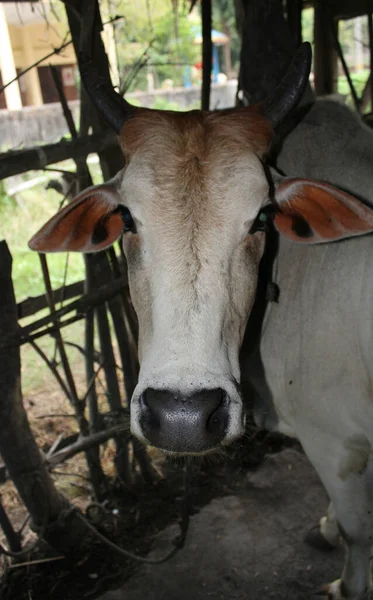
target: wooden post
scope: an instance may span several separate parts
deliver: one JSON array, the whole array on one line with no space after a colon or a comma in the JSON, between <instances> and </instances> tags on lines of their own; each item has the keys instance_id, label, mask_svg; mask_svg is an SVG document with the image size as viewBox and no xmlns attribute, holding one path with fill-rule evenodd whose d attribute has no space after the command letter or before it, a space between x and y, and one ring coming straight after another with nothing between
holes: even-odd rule
<instances>
[{"instance_id":1,"label":"wooden post","mask_svg":"<svg viewBox=\"0 0 373 600\"><path fill-rule=\"evenodd\" d=\"M287 10L287 19L290 31L295 42L296 47L298 47L302 41L302 0L287 0L286 4Z\"/></svg>"},{"instance_id":2,"label":"wooden post","mask_svg":"<svg viewBox=\"0 0 373 600\"><path fill-rule=\"evenodd\" d=\"M8 26L3 5L0 2L0 36L1 42L0 65L3 83L5 84L13 80L16 76L16 69L14 61L13 51L10 38ZM8 110L18 110L22 109L22 104L18 81L16 81L4 89Z\"/></svg>"},{"instance_id":3,"label":"wooden post","mask_svg":"<svg viewBox=\"0 0 373 600\"><path fill-rule=\"evenodd\" d=\"M19 344L0 348L0 453L10 475L30 515L35 528L41 530L44 539L59 551L66 553L78 550L86 539L84 523L70 509L70 504L56 489L47 469L46 465L33 436L22 402ZM0 241L0 339L19 335L16 304L11 276L12 260L6 241Z\"/></svg>"},{"instance_id":4,"label":"wooden post","mask_svg":"<svg viewBox=\"0 0 373 600\"><path fill-rule=\"evenodd\" d=\"M81 38L81 27L86 23L89 13L89 18L92 18L94 12L94 34L89 42L98 72L105 80L110 81L110 73L108 60L100 34L102 27L99 8L97 0L87 0L83 3L82 0L66 0L65 4L68 21L75 51L77 56L80 48ZM105 180L109 179L115 175L124 165L123 155L117 149L113 152L109 149L99 153L100 162ZM102 117L92 105L91 107L90 118L93 132L104 135L108 128Z\"/></svg>"},{"instance_id":5,"label":"wooden post","mask_svg":"<svg viewBox=\"0 0 373 600\"><path fill-rule=\"evenodd\" d=\"M373 8L373 0L367 0L367 10L368 8L367 14L369 37L369 44L370 66L370 72L368 80L366 85L370 91L371 107L371 112L373 109L373 87L372 83L373 65L373 22L372 18Z\"/></svg>"},{"instance_id":6,"label":"wooden post","mask_svg":"<svg viewBox=\"0 0 373 600\"><path fill-rule=\"evenodd\" d=\"M333 33L330 23L331 16L328 9L323 0L315 0L314 11L314 38L315 42L314 57L314 85L317 96L335 93L337 90L337 53L336 53ZM336 31L338 31L337 24L335 24Z\"/></svg>"},{"instance_id":7,"label":"wooden post","mask_svg":"<svg viewBox=\"0 0 373 600\"><path fill-rule=\"evenodd\" d=\"M0 526L2 529L7 540L8 546L9 544L9 549L13 552L19 552L21 549L21 544L20 542L21 538L20 534L16 533L9 519L1 501L1 495L0 497Z\"/></svg>"},{"instance_id":8,"label":"wooden post","mask_svg":"<svg viewBox=\"0 0 373 600\"><path fill-rule=\"evenodd\" d=\"M211 83L212 61L212 11L211 0L202 0L202 75L201 110L209 110Z\"/></svg>"},{"instance_id":9,"label":"wooden post","mask_svg":"<svg viewBox=\"0 0 373 600\"><path fill-rule=\"evenodd\" d=\"M282 0L240 0L244 17L243 21L241 59L240 64L239 87L244 93L248 102L252 104L262 101L272 93L281 80L294 54L296 47L283 13Z\"/></svg>"}]
</instances>

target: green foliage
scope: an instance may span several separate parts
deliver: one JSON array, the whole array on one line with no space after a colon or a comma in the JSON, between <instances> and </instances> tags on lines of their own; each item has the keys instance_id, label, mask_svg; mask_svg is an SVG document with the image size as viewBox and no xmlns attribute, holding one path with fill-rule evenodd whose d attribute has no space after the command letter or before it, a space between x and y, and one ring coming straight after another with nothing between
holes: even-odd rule
<instances>
[{"instance_id":1,"label":"green foliage","mask_svg":"<svg viewBox=\"0 0 373 600\"><path fill-rule=\"evenodd\" d=\"M229 36L230 40L230 47L232 64L237 70L239 66L241 45L240 38L237 31L236 24L236 19L234 3L232 0L214 0L212 7L213 9L213 27Z\"/></svg>"},{"instance_id":2,"label":"green foliage","mask_svg":"<svg viewBox=\"0 0 373 600\"><path fill-rule=\"evenodd\" d=\"M356 46L361 43L366 46L366 50L369 48L368 39L369 39L367 19L360 17L358 23L356 19L352 19L344 20L339 22L339 37L344 54L353 57L356 51ZM356 25L359 25L358 29L356 31Z\"/></svg>"},{"instance_id":3,"label":"green foliage","mask_svg":"<svg viewBox=\"0 0 373 600\"><path fill-rule=\"evenodd\" d=\"M158 96L153 103L151 108L159 110L181 111L179 104L175 102L169 102L167 99L162 97L163 96Z\"/></svg>"},{"instance_id":4,"label":"green foliage","mask_svg":"<svg viewBox=\"0 0 373 600\"><path fill-rule=\"evenodd\" d=\"M147 90L147 77L148 73L154 74L156 87L160 86L164 79L172 79L175 86L183 85L183 78L185 65L192 65L200 58L201 48L192 42L199 30L199 25L189 18L187 3L178 3L177 9L171 10L170 2L163 0L154 0L148 5L146 0L139 0L134 7L134 2L120 2L121 7L126 19L116 30L118 56L122 80L127 80L141 57L153 66L142 66L130 86L128 91Z\"/></svg>"},{"instance_id":5,"label":"green foliage","mask_svg":"<svg viewBox=\"0 0 373 600\"><path fill-rule=\"evenodd\" d=\"M12 208L15 204L15 200L7 194L5 186L4 181L0 181L0 214L4 217L6 217L5 213L7 208Z\"/></svg>"},{"instance_id":6,"label":"green foliage","mask_svg":"<svg viewBox=\"0 0 373 600\"><path fill-rule=\"evenodd\" d=\"M13 258L13 280L17 302L28 296L42 294L45 290L39 260L37 253L30 251L27 245L29 239L57 210L62 197L53 190L46 190L40 185L32 189L27 190L19 194L22 203L18 204L12 201L6 205L0 205L0 239L6 239ZM63 285L66 257L65 253L48 255L48 260L53 288ZM84 264L81 255L75 254L69 256L69 263L67 284L84 278Z\"/></svg>"},{"instance_id":7,"label":"green foliage","mask_svg":"<svg viewBox=\"0 0 373 600\"><path fill-rule=\"evenodd\" d=\"M313 44L314 38L313 27L314 29L314 9L312 8L302 9L302 37L303 41L307 41Z\"/></svg>"},{"instance_id":8,"label":"green foliage","mask_svg":"<svg viewBox=\"0 0 373 600\"><path fill-rule=\"evenodd\" d=\"M365 87L367 79L369 75L369 69L364 69L356 73L351 73L351 78L358 96L360 98ZM339 76L338 81L338 93L346 97L346 104L350 106L351 108L355 108L352 97L349 85L346 76ZM367 112L370 112L369 106Z\"/></svg>"}]
</instances>

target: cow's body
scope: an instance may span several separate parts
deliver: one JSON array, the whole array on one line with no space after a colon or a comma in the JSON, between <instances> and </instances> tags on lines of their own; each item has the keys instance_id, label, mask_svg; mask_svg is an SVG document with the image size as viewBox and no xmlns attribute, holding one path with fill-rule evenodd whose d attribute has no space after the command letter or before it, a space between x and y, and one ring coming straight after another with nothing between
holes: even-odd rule
<instances>
[{"instance_id":1,"label":"cow's body","mask_svg":"<svg viewBox=\"0 0 373 600\"><path fill-rule=\"evenodd\" d=\"M302 46L285 80L272 99L260 106L213 113L198 111L183 114L132 108L98 81L88 62L84 67L87 87L99 107L119 133L127 166L110 182L86 190L45 225L29 243L37 251L96 251L109 246L123 233L123 246L127 257L131 294L139 319L140 378L131 402L131 430L138 438L170 453L199 454L220 449L243 433L245 420L240 391L240 375L251 380L257 423L298 437L320 476L332 500L348 551L342 579L328 586L328 597L356 599L369 588L369 551L373 540L373 497L372 446L373 442L372 321L373 280L370 269L373 246L373 233L373 211L356 198L332 186L298 176L319 177L370 200L370 154L357 160L354 153L373 146L372 135L367 129L356 145L357 120L349 115L341 137L338 113L324 125L316 106L285 142L277 164L284 173L298 177L271 184L264 164L272 132L299 98L308 76L309 48ZM279 303L269 305L264 320L261 340L255 353L241 352L243 363L240 373L239 356L246 324L255 299L258 270L265 243L265 231L271 219L282 236L273 274L280 291ZM334 543L337 533L333 513L322 523L321 533Z\"/></svg>"},{"instance_id":2,"label":"cow's body","mask_svg":"<svg viewBox=\"0 0 373 600\"><path fill-rule=\"evenodd\" d=\"M330 393L331 386L337 398L332 404L340 401L337 389L344 389L352 380L355 396L367 389L373 402L373 279L371 275L371 258L373 254L373 235L356 238L321 245L300 245L280 237L279 248L273 271L274 279L280 290L280 302L268 304L261 344L261 354L270 390L264 394L265 385L256 384L270 405L272 395L279 415L287 415L279 429L285 433L296 430L291 418L292 406L301 405L301 412L308 415L308 402L303 406L299 389L310 390L320 398L322 410L328 410L323 404L322 396ZM355 194L373 207L373 131L367 127L345 106L330 100L319 100L305 118L285 140L276 162L278 169L285 174L324 180ZM287 398L291 399L287 409ZM322 389L313 391L319 385Z\"/></svg>"},{"instance_id":3,"label":"cow's body","mask_svg":"<svg viewBox=\"0 0 373 600\"><path fill-rule=\"evenodd\" d=\"M318 473L334 506L337 520L349 549L346 567L350 572L359 573L358 581L349 580L348 594L366 589L369 584L369 558L371 554L373 535L373 285L372 271L373 235L360 239L352 239L320 246L300 246L282 239L275 267L275 280L280 290L279 304L270 303L264 322L260 351L264 368L265 382L260 380L254 408L258 424L297 437ZM320 523L322 535L333 545L337 543L338 533L335 520L323 518ZM343 597L338 590L333 598ZM250 377L250 365L244 375Z\"/></svg>"},{"instance_id":4,"label":"cow's body","mask_svg":"<svg viewBox=\"0 0 373 600\"><path fill-rule=\"evenodd\" d=\"M358 116L342 103L327 99L318 99L303 119L285 139L276 160L276 167L287 176L306 177L327 181L360 197L373 204L373 187L372 183L373 161L373 132L371 128L364 124Z\"/></svg>"},{"instance_id":5,"label":"cow's body","mask_svg":"<svg viewBox=\"0 0 373 600\"><path fill-rule=\"evenodd\" d=\"M356 569L357 564L364 564L360 574L368 587L368 567L373 535L373 281L372 273L373 235L320 245L300 245L280 237L278 254L273 267L273 278L279 288L279 303L269 303L264 319L259 351L243 353L242 376L251 380L255 392L254 414L257 424L298 438L318 473L333 503L341 530L350 545L348 569ZM276 165L284 172L326 180L355 193L373 205L373 132L358 121L355 115L344 106L328 101L316 103L309 116L285 141ZM329 510L333 518L321 520L321 531L331 544L337 543L338 532L333 511ZM257 369L260 361L263 368Z\"/></svg>"}]
</instances>

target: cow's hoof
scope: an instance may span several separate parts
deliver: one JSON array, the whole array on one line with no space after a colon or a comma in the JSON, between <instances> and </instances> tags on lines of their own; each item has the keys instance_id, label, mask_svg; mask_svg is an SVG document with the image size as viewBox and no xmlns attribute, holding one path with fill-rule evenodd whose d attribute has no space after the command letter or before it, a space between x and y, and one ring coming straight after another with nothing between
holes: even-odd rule
<instances>
[{"instance_id":1,"label":"cow's hoof","mask_svg":"<svg viewBox=\"0 0 373 600\"><path fill-rule=\"evenodd\" d=\"M341 584L341 580L339 579L329 584L324 585L315 595L318 596L323 597L329 600L346 600L346 596L342 595Z\"/></svg>"},{"instance_id":2,"label":"cow's hoof","mask_svg":"<svg viewBox=\"0 0 373 600\"><path fill-rule=\"evenodd\" d=\"M321 532L319 524L309 530L304 539L307 544L314 548L319 549L326 551L330 551L335 549L337 545L334 545L327 540Z\"/></svg>"},{"instance_id":3,"label":"cow's hoof","mask_svg":"<svg viewBox=\"0 0 373 600\"><path fill-rule=\"evenodd\" d=\"M344 594L343 585L340 578L329 584L323 586L321 590L314 595L321 596L328 600L371 600L372 596L368 591L362 594L352 596Z\"/></svg>"}]
</instances>

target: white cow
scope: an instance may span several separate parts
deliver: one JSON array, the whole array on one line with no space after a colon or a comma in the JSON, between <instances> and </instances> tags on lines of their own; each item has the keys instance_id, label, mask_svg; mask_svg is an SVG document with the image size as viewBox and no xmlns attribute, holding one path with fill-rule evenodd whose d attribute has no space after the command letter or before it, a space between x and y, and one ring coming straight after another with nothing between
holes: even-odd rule
<instances>
[{"instance_id":1,"label":"white cow","mask_svg":"<svg viewBox=\"0 0 373 600\"><path fill-rule=\"evenodd\" d=\"M310 50L307 44L300 48L288 73L273 97L261 106L213 112L178 113L135 108L115 94L111 87L99 78L89 60L81 56L81 72L89 94L119 134L126 165L113 181L88 189L52 219L31 239L30 248L40 251L97 251L110 245L124 232L123 245L128 261L131 294L139 319L140 378L131 402L131 431L140 439L170 453L199 454L216 450L243 434L245 420L239 379L249 377L258 423L298 437L329 493L347 549L345 566L341 579L326 586L330 598L359 599L370 587L369 562L373 532L373 397L372 314L373 280L371 273L373 237L365 234L373 231L373 210L349 194L325 183L298 178L297 163L308 150L302 139L295 158L286 141L277 166L297 176L271 185L264 163L274 129L298 101L308 76ZM279 303L268 306L259 348L243 348L241 369L239 355L247 322L256 295L258 271L266 240L265 227L272 219L281 239L273 276L280 289ZM323 148L310 148L314 157L331 152L333 161L344 161L328 138ZM322 523L322 533L333 543L337 534L332 512ZM363 182L346 187L364 196Z\"/></svg>"}]
</instances>

